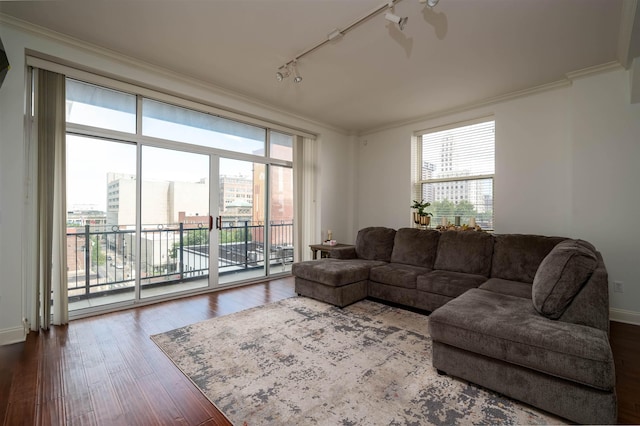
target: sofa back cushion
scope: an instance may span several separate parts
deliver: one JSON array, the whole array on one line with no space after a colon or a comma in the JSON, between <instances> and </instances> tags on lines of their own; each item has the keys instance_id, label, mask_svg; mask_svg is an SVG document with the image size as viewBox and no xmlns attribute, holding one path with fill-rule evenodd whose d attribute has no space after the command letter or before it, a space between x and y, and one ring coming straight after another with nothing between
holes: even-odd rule
<instances>
[{"instance_id":1,"label":"sofa back cushion","mask_svg":"<svg viewBox=\"0 0 640 426\"><path fill-rule=\"evenodd\" d=\"M556 245L541 263L533 281L532 292L533 305L539 313L551 319L557 319L561 317L576 295L590 278L595 269L598 262L598 257L590 244L579 240L565 240Z\"/></svg>"},{"instance_id":2,"label":"sofa back cushion","mask_svg":"<svg viewBox=\"0 0 640 426\"><path fill-rule=\"evenodd\" d=\"M566 239L561 237L551 237L536 235L510 234L495 235L495 240L491 273L491 277L528 283L532 283L537 270L541 262L558 243Z\"/></svg>"},{"instance_id":3,"label":"sofa back cushion","mask_svg":"<svg viewBox=\"0 0 640 426\"><path fill-rule=\"evenodd\" d=\"M485 276L489 276L491 266L494 241L492 235L484 232L466 231L444 231L439 239L436 259L434 265L434 269L473 274Z\"/></svg>"},{"instance_id":4,"label":"sofa back cushion","mask_svg":"<svg viewBox=\"0 0 640 426\"><path fill-rule=\"evenodd\" d=\"M433 268L434 262L435 261L440 233L434 230L423 230L412 228L401 228L396 232L393 249L391 257L391 262L411 265L429 268Z\"/></svg>"},{"instance_id":5,"label":"sofa back cushion","mask_svg":"<svg viewBox=\"0 0 640 426\"><path fill-rule=\"evenodd\" d=\"M383 227L368 227L359 230L356 240L356 253L358 258L368 260L376 260L389 262L393 248L396 231L394 229Z\"/></svg>"}]
</instances>

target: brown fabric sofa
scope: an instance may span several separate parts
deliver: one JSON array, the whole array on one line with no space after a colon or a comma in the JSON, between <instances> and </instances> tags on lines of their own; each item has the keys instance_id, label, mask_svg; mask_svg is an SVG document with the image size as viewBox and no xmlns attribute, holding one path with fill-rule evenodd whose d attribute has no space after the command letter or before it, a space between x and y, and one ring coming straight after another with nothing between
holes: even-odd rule
<instances>
[{"instance_id":1,"label":"brown fabric sofa","mask_svg":"<svg viewBox=\"0 0 640 426\"><path fill-rule=\"evenodd\" d=\"M587 242L560 237L512 234L498 235L468 231L461 232L371 227L359 231L354 248L331 251L331 258L293 264L296 293L343 307L366 297L370 297L430 311L429 331L433 341L433 366L442 372L468 380L579 423L615 424L617 417L614 363L608 339L609 317L607 273L601 255Z\"/></svg>"}]
</instances>

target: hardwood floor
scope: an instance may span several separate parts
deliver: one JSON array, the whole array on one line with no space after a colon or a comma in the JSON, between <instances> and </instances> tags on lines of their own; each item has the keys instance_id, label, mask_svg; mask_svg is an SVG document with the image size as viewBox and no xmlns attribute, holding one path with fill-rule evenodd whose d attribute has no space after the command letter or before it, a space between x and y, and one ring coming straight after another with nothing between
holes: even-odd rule
<instances>
[{"instance_id":1,"label":"hardwood floor","mask_svg":"<svg viewBox=\"0 0 640 426\"><path fill-rule=\"evenodd\" d=\"M30 333L25 343L0 347L0 417L5 425L54 425L58 424L83 425L134 425L178 424L189 425L229 425L228 421L164 355L148 336L200 321L286 298L294 295L293 278L285 278L240 288L232 289L74 321L63 327L54 327L48 332ZM615 357L619 406L619 423L640 424L640 327L611 322L611 343Z\"/></svg>"}]
</instances>

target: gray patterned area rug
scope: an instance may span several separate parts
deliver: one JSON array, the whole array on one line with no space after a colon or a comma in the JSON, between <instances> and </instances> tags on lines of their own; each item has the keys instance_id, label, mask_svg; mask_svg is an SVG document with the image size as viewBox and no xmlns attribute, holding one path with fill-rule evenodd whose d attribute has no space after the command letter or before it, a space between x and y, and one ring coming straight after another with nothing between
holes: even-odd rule
<instances>
[{"instance_id":1,"label":"gray patterned area rug","mask_svg":"<svg viewBox=\"0 0 640 426\"><path fill-rule=\"evenodd\" d=\"M304 297L294 297L285 300L187 326L151 337L181 371L236 425L405 425L452 424L538 424L563 423L560 419L460 380L438 375L431 365L431 340L428 333L428 316L366 300L342 309Z\"/></svg>"}]
</instances>

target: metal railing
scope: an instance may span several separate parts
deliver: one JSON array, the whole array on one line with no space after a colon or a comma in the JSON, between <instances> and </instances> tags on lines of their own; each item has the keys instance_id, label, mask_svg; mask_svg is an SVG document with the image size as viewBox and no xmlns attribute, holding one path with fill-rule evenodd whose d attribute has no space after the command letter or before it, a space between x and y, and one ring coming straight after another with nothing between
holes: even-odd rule
<instances>
[{"instance_id":1,"label":"metal railing","mask_svg":"<svg viewBox=\"0 0 640 426\"><path fill-rule=\"evenodd\" d=\"M206 226L180 223L172 225L145 226L141 232L140 269L137 271L135 230L122 226L84 226L67 233L68 292L70 301L133 290L137 273L143 287L174 285L189 280L206 278L209 274L209 231ZM220 274L265 267L265 222L240 221L225 223L219 231L218 268ZM274 221L269 224L270 244L266 244L268 252L267 262L272 265L293 263L293 221Z\"/></svg>"}]
</instances>

